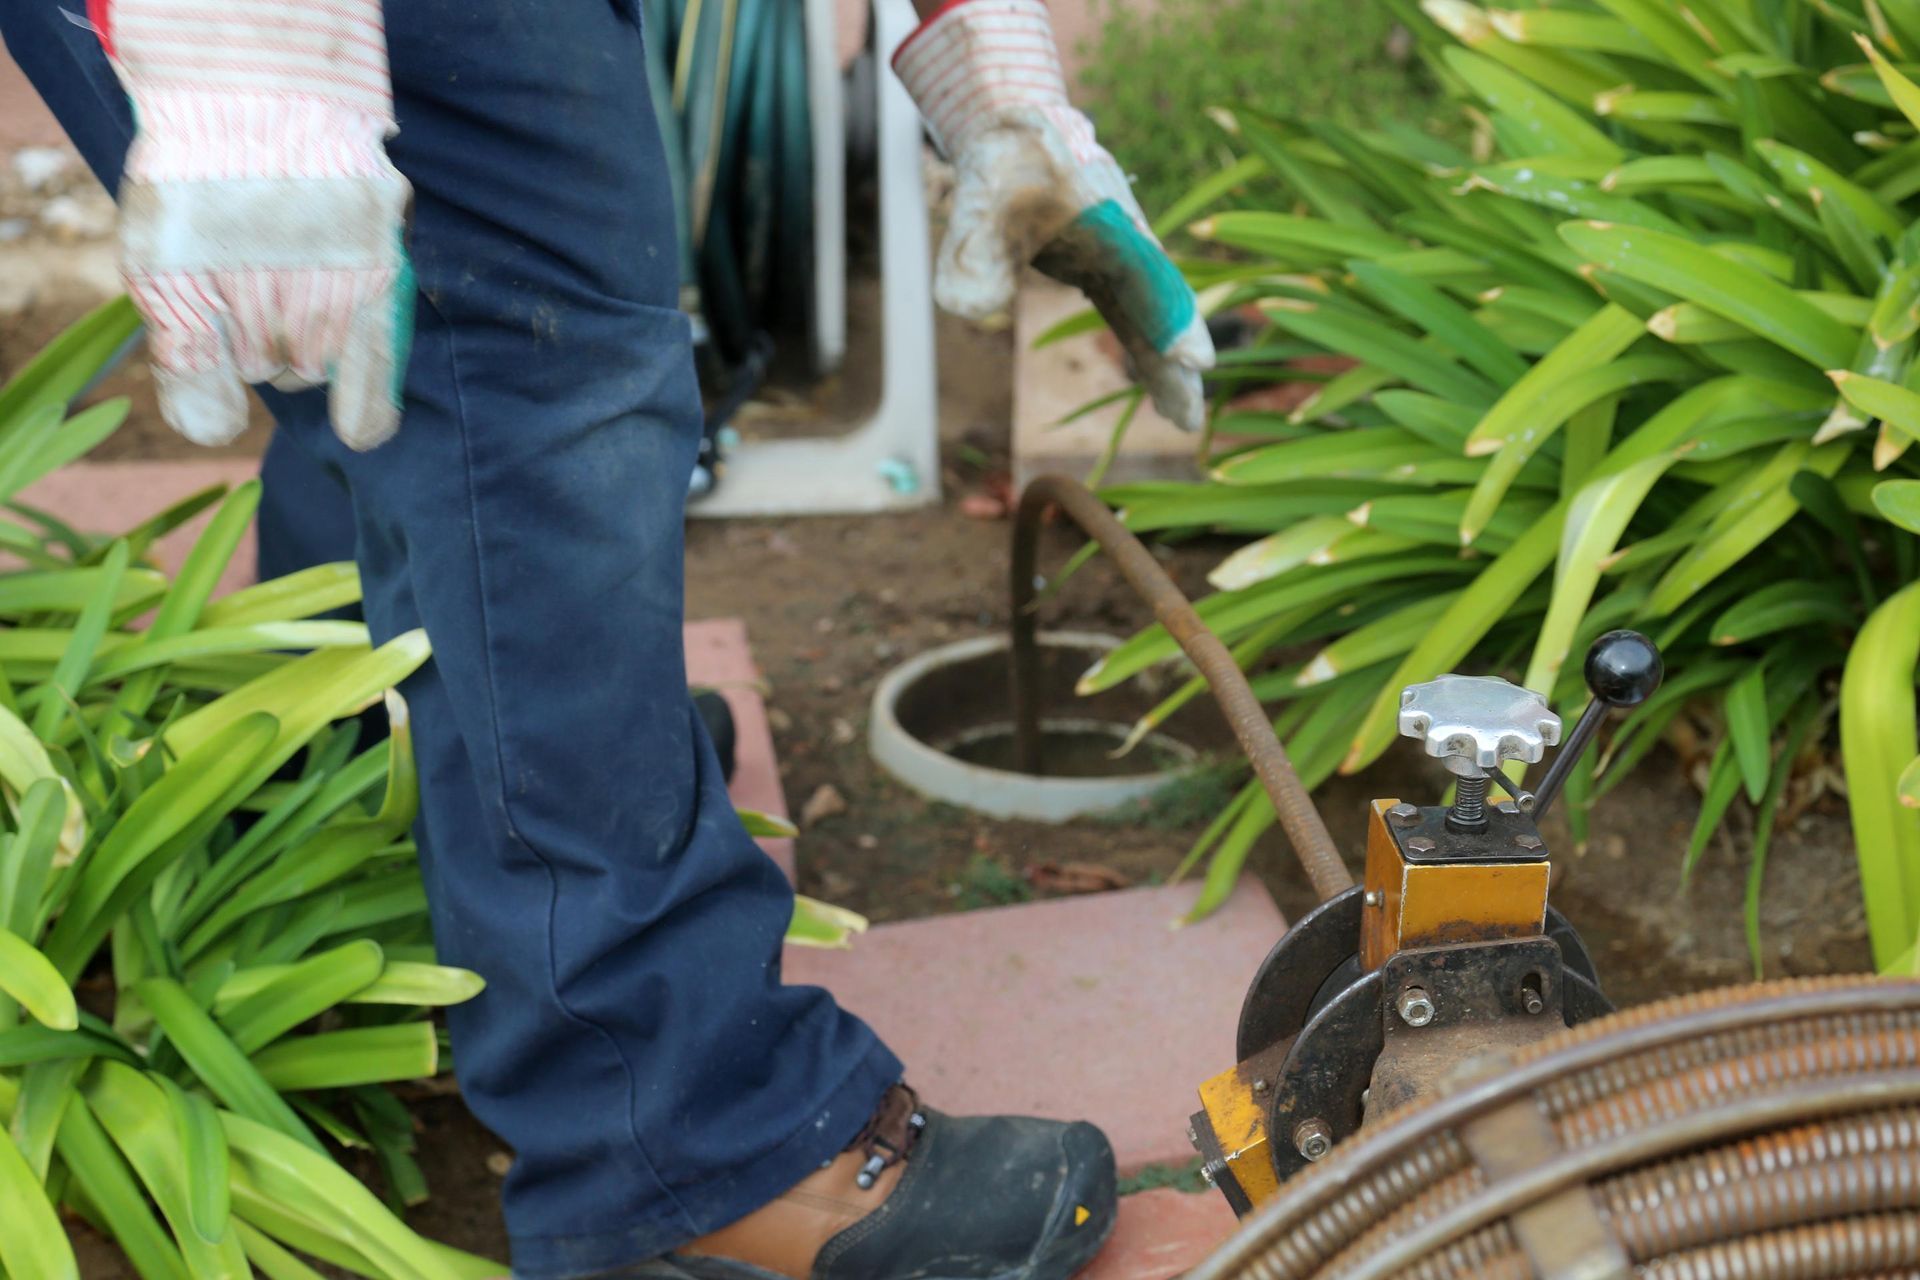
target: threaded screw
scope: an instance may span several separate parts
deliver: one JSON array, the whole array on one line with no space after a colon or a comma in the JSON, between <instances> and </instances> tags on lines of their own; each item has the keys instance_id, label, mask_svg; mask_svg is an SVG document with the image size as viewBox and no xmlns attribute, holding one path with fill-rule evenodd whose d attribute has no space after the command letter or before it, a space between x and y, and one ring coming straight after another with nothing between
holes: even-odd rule
<instances>
[{"instance_id":1,"label":"threaded screw","mask_svg":"<svg viewBox=\"0 0 1920 1280\"><path fill-rule=\"evenodd\" d=\"M1461 777L1457 780L1455 801L1448 815L1448 825L1457 829L1476 830L1484 828L1487 824L1486 801L1491 779L1484 775L1479 777Z\"/></svg>"}]
</instances>

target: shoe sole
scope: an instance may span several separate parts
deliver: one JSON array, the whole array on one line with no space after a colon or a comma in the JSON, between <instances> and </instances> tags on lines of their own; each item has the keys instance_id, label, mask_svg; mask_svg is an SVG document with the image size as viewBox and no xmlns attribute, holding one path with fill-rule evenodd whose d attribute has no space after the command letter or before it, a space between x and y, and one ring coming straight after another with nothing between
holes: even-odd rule
<instances>
[{"instance_id":1,"label":"shoe sole","mask_svg":"<svg viewBox=\"0 0 1920 1280\"><path fill-rule=\"evenodd\" d=\"M1112 1236L1118 1217L1114 1212L1095 1234L1055 1242L1049 1255L1022 1267L1014 1268L985 1277L924 1274L914 1280L1068 1280L1095 1260ZM653 1260L633 1269L610 1274L605 1280L712 1280L786 1280L777 1273L728 1258L676 1255Z\"/></svg>"}]
</instances>

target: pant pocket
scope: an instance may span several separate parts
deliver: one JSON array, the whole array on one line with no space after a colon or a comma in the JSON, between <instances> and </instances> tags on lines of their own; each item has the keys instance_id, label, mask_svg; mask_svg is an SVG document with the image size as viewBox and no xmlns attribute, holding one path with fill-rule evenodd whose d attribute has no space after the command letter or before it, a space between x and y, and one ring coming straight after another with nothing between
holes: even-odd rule
<instances>
[{"instance_id":1,"label":"pant pocket","mask_svg":"<svg viewBox=\"0 0 1920 1280\"><path fill-rule=\"evenodd\" d=\"M638 25L640 21L640 0L609 0L616 14L624 20Z\"/></svg>"}]
</instances>

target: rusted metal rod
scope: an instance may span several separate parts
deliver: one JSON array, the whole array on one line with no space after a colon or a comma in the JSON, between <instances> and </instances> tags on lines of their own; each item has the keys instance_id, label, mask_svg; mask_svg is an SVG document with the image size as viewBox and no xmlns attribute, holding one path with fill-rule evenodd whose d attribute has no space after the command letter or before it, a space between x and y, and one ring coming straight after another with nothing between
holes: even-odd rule
<instances>
[{"instance_id":1,"label":"rusted metal rod","mask_svg":"<svg viewBox=\"0 0 1920 1280\"><path fill-rule=\"evenodd\" d=\"M1015 518L1011 578L1011 660L1013 708L1018 766L1025 772L1039 774L1041 765L1040 698L1035 600L1038 539L1042 516L1049 506L1057 506L1108 554L1119 570L1203 676L1258 777L1307 876L1322 901L1340 894L1354 883L1324 823L1271 726L1267 715L1226 646L1213 634L1151 554L1096 496L1072 478L1056 474L1038 477L1026 486Z\"/></svg>"}]
</instances>

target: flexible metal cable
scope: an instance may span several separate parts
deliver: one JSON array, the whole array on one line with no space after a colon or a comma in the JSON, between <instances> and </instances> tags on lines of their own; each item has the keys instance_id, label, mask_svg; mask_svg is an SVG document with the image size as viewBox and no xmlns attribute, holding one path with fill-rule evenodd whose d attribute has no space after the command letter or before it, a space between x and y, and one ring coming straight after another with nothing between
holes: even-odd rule
<instances>
[{"instance_id":1,"label":"flexible metal cable","mask_svg":"<svg viewBox=\"0 0 1920 1280\"><path fill-rule=\"evenodd\" d=\"M1857 977L1765 984L1674 999L1599 1020L1513 1052L1504 1071L1371 1123L1295 1179L1224 1248L1192 1273L1193 1280L1411 1280L1547 1275L1523 1249L1512 1222L1583 1186L1608 1233L1639 1275L1791 1280L1897 1272L1920 1264L1920 980ZM1461 1134L1485 1116L1512 1107L1536 1107L1558 1137L1531 1167L1495 1178L1477 1167Z\"/></svg>"},{"instance_id":2,"label":"flexible metal cable","mask_svg":"<svg viewBox=\"0 0 1920 1280\"><path fill-rule=\"evenodd\" d=\"M1259 779L1314 890L1324 902L1352 887L1354 880L1272 726L1270 720L1226 646L1215 636L1147 549L1094 494L1070 477L1046 474L1030 482L1022 494L1014 524L1011 578L1011 670L1018 768L1037 775L1042 767L1035 601L1038 536L1047 508L1057 507L1103 549L1204 678Z\"/></svg>"}]
</instances>

